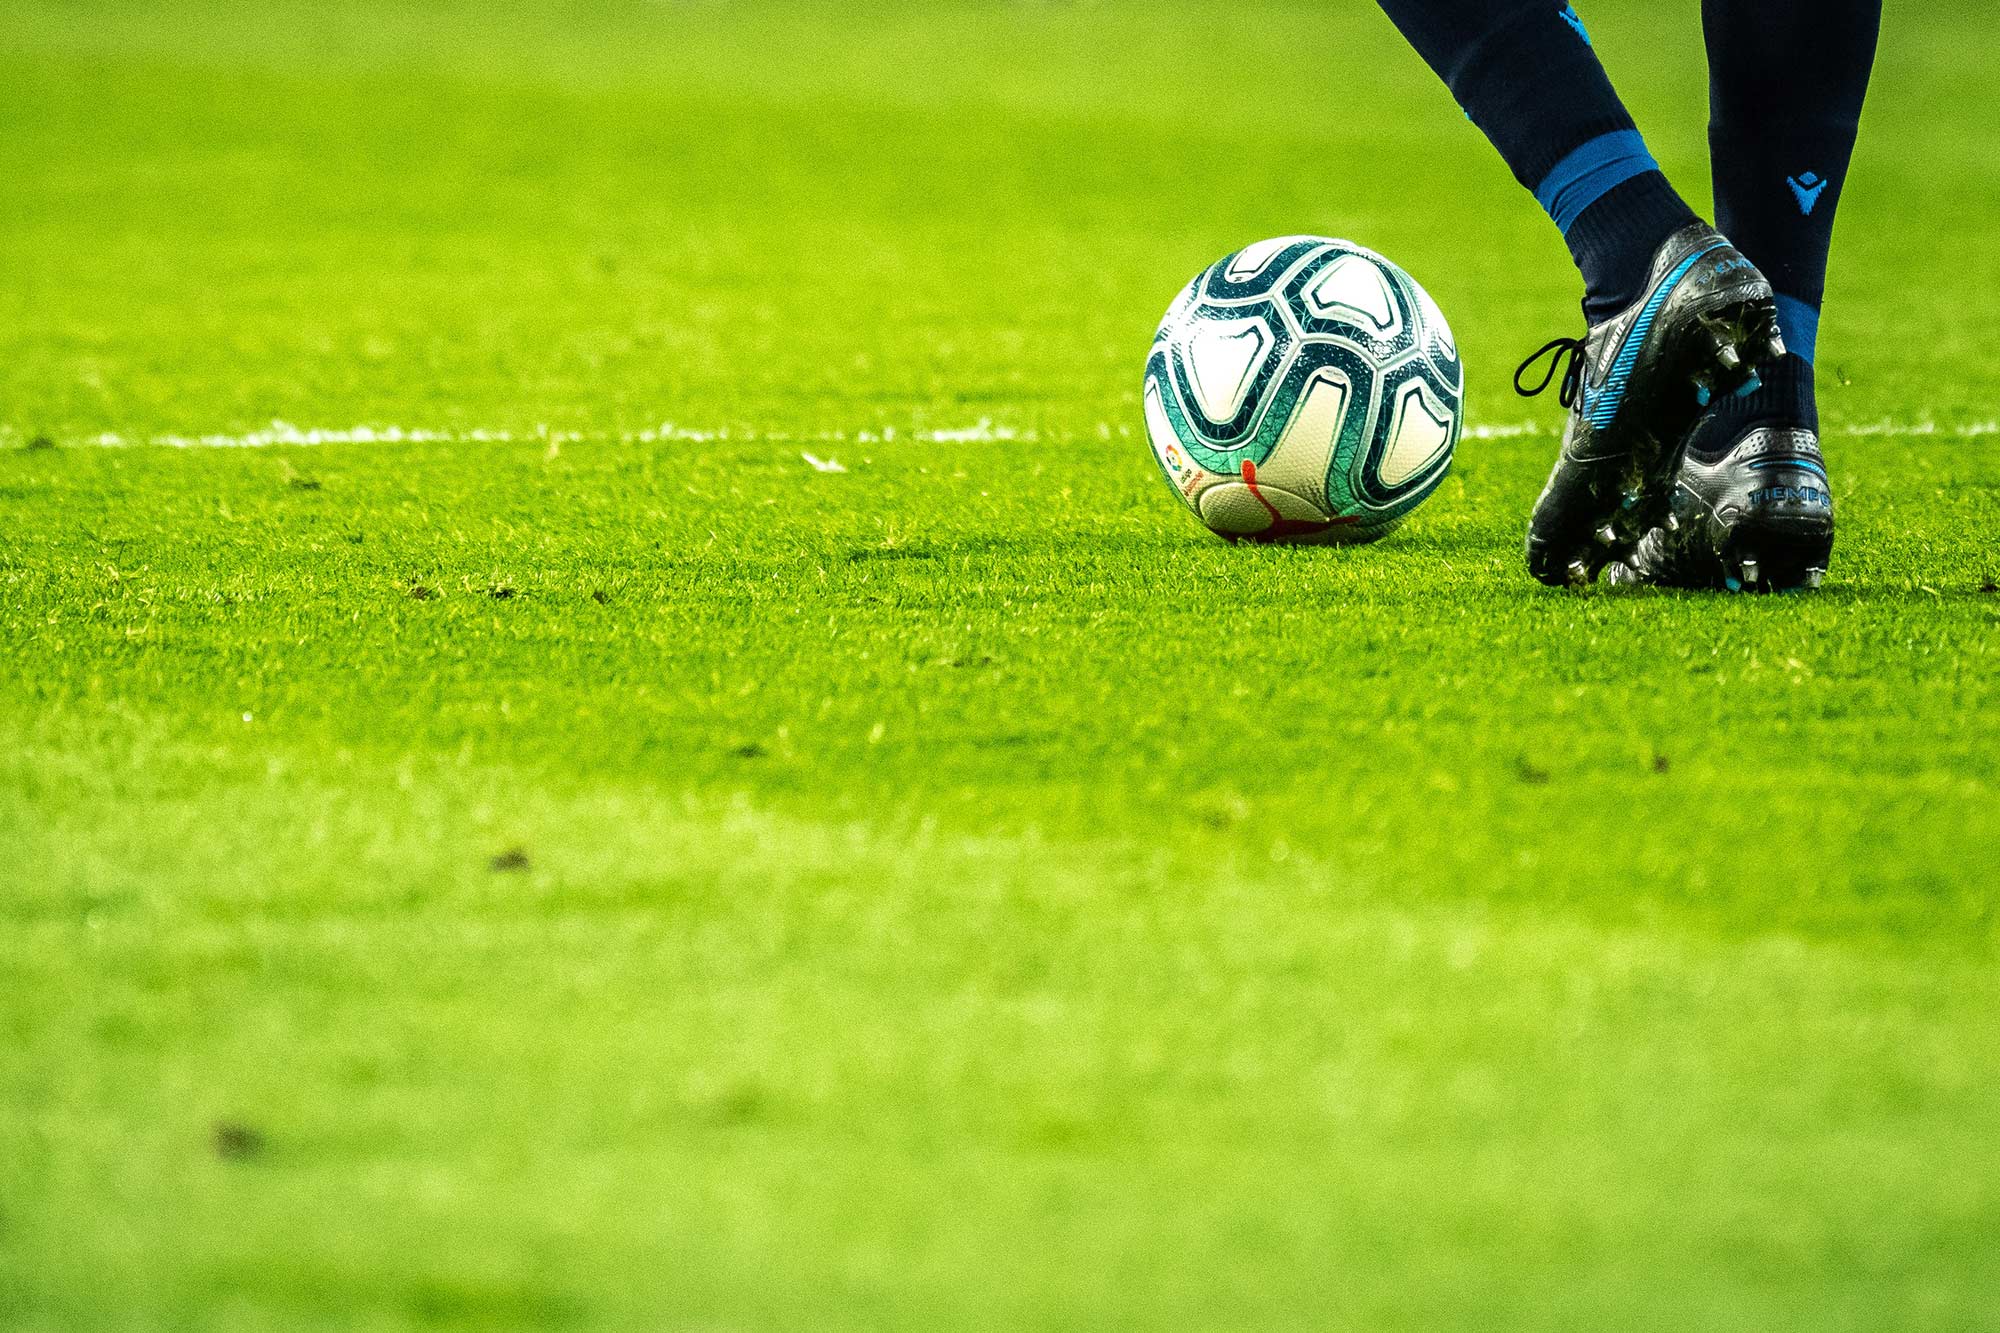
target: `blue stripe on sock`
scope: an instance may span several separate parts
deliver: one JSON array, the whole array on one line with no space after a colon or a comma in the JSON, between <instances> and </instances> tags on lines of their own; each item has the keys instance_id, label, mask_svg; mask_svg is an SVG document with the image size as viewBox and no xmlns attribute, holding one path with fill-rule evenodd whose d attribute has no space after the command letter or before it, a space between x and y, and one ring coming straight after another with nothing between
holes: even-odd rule
<instances>
[{"instance_id":1,"label":"blue stripe on sock","mask_svg":"<svg viewBox=\"0 0 2000 1333\"><path fill-rule=\"evenodd\" d=\"M1635 176L1659 169L1637 130L1624 130L1607 133L1590 140L1564 157L1533 190L1536 198L1565 234L1586 208L1615 186Z\"/></svg>"},{"instance_id":2,"label":"blue stripe on sock","mask_svg":"<svg viewBox=\"0 0 2000 1333\"><path fill-rule=\"evenodd\" d=\"M1809 363L1813 362L1820 315L1819 308L1785 294L1777 294L1775 298L1779 328L1787 349Z\"/></svg>"}]
</instances>

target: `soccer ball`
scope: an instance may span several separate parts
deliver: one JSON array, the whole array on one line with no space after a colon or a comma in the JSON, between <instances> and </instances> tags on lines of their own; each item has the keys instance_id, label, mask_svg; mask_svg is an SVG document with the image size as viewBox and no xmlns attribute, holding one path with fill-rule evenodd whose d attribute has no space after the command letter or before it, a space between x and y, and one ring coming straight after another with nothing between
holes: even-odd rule
<instances>
[{"instance_id":1,"label":"soccer ball","mask_svg":"<svg viewBox=\"0 0 2000 1333\"><path fill-rule=\"evenodd\" d=\"M1142 400L1149 443L1169 482L1202 523L1227 540L1359 543L1384 537L1434 490L1447 472L1461 428L1463 369L1447 322L1429 295L1401 267L1350 241L1288 236L1252 245L1212 265L1176 297L1155 337L1146 370Z\"/></svg>"}]
</instances>

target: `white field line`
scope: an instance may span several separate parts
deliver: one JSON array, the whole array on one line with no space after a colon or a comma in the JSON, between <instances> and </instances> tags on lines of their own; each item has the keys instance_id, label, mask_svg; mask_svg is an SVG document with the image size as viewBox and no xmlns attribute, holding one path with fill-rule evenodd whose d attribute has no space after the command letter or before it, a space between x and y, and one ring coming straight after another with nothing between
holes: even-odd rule
<instances>
[{"instance_id":1,"label":"white field line","mask_svg":"<svg viewBox=\"0 0 2000 1333\"><path fill-rule=\"evenodd\" d=\"M64 441L72 445L117 448L223 449L352 444L440 443L535 443L555 445L612 439L622 443L689 443L742 442L800 445L865 444L902 440L937 444L1037 442L1041 432L994 424L989 418L953 429L798 433L774 431L689 428L672 423L608 436L600 432L536 430L532 433L480 428L445 430L396 426L359 426L347 428L306 428L275 420L267 428L240 434L215 433L195 435L169 433L138 437L109 432ZM1100 422L1094 433L1103 440L1131 435L1131 427ZM18 445L31 437L12 427L0 426L0 445ZM825 461L807 459L818 468Z\"/></svg>"},{"instance_id":2,"label":"white field line","mask_svg":"<svg viewBox=\"0 0 2000 1333\"><path fill-rule=\"evenodd\" d=\"M438 429L379 426L340 428L304 428L276 420L267 428L239 434L128 436L111 432L71 439L68 444L113 448L215 449L410 443L540 443L555 449L565 444L609 440L625 443L764 443L793 446L860 445L901 441L937 444L1021 443L1057 442L1077 437L1004 426L985 418L969 426L945 429L802 433L692 428L671 423L610 436L595 432L552 431L542 428L530 433L478 428ZM1966 439L2000 435L2000 420L1944 425L1931 421L1903 422L1884 420L1823 427L1822 434L1832 437L1931 436ZM1474 423L1462 433L1468 441L1556 435L1555 423ZM1099 423L1089 434L1104 440L1133 436L1130 425ZM16 429L0 425L0 446L20 446L31 437ZM822 472L838 470L807 450L801 450L804 461Z\"/></svg>"}]
</instances>

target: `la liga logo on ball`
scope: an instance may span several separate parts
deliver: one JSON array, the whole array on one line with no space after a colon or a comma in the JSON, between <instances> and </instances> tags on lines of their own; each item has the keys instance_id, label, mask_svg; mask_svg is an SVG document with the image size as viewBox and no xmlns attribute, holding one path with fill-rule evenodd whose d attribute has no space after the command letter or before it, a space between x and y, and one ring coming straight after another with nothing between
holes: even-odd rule
<instances>
[{"instance_id":1,"label":"la liga logo on ball","mask_svg":"<svg viewBox=\"0 0 2000 1333\"><path fill-rule=\"evenodd\" d=\"M1429 496L1447 472L1461 430L1463 373L1455 343L1443 315L1425 290L1392 261L1350 242L1318 237L1285 237L1254 244L1213 264L1180 292L1159 328L1147 362L1143 398L1148 441L1174 491L1212 532L1232 540L1356 543L1380 539Z\"/></svg>"}]
</instances>

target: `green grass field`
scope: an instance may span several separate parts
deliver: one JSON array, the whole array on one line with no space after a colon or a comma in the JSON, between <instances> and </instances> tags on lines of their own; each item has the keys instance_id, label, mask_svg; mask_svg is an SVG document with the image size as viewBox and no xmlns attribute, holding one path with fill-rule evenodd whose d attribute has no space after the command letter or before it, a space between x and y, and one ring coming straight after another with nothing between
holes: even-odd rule
<instances>
[{"instance_id":1,"label":"green grass field","mask_svg":"<svg viewBox=\"0 0 2000 1333\"><path fill-rule=\"evenodd\" d=\"M1839 235L1819 366L1842 534L1828 588L1810 599L1550 593L1528 582L1518 544L1559 420L1505 387L1523 353L1576 325L1574 277L1554 231L1371 5L1082 3L181 6L4 0L0 151L0 1319L7 1328L2000 1328L2000 432L2000 250L1988 24L1964 6L1894 7ZM1190 273L1247 240L1299 230L1349 236L1395 256L1437 295L1467 355L1472 422L1452 477L1404 531L1373 550L1229 549L1201 534L1163 484L1140 439L1138 371L1156 319ZM1595 2L1597 42L1670 173L1705 206L1704 81L1693 5Z\"/></svg>"}]
</instances>

